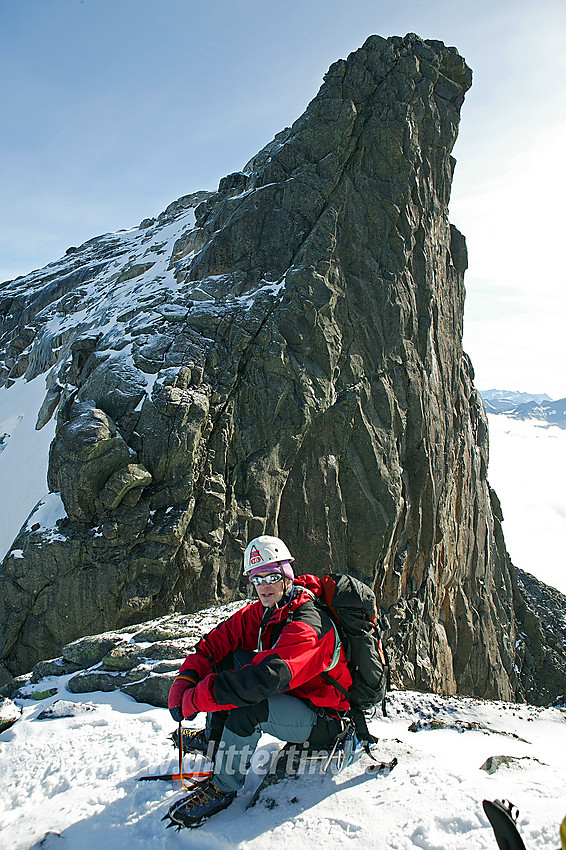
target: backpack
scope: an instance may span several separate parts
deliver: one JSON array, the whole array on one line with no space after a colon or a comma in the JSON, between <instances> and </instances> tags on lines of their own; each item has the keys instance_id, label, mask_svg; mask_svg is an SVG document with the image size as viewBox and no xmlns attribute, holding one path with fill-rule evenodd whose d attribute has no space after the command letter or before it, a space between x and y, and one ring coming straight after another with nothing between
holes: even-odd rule
<instances>
[{"instance_id":1,"label":"backpack","mask_svg":"<svg viewBox=\"0 0 566 850\"><path fill-rule=\"evenodd\" d=\"M337 638L333 658L321 677L342 693L349 701L351 708L350 714L360 736L365 740L371 740L363 712L381 704L383 715L386 716L386 694L390 687L390 664L384 644L384 633L390 626L385 612L379 613L374 593L366 584L349 575L332 573L322 576L323 592L315 601L322 604L332 620ZM341 643L344 647L348 665L353 680L350 690L346 691L329 673L338 662Z\"/></svg>"}]
</instances>

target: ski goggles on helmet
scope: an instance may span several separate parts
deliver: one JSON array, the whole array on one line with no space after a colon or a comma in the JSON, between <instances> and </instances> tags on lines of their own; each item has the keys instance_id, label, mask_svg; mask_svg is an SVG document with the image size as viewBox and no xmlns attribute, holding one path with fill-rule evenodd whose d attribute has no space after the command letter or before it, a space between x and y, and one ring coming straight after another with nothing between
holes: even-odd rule
<instances>
[{"instance_id":1,"label":"ski goggles on helmet","mask_svg":"<svg viewBox=\"0 0 566 850\"><path fill-rule=\"evenodd\" d=\"M256 575L249 577L250 584L251 582L254 587L258 587L264 582L269 585L274 584L278 582L283 580L284 576L280 573L270 573L264 576Z\"/></svg>"}]
</instances>

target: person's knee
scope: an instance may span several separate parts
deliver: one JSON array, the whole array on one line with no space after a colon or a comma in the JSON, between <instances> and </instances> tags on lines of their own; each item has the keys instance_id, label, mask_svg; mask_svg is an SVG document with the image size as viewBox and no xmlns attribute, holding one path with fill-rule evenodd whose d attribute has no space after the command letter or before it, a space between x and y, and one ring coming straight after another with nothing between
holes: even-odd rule
<instances>
[{"instance_id":1,"label":"person's knee","mask_svg":"<svg viewBox=\"0 0 566 850\"><path fill-rule=\"evenodd\" d=\"M269 714L269 705L267 699L250 706L241 707L230 710L226 723L226 728L240 737L249 737L261 724L266 722Z\"/></svg>"}]
</instances>

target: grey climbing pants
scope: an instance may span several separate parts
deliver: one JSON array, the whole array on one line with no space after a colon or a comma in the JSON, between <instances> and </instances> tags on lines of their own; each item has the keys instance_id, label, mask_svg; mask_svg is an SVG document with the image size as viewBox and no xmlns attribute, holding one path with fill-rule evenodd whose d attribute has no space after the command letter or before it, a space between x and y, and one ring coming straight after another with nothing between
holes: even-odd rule
<instances>
[{"instance_id":1,"label":"grey climbing pants","mask_svg":"<svg viewBox=\"0 0 566 850\"><path fill-rule=\"evenodd\" d=\"M238 791L243 785L254 753L262 733L266 733L283 741L301 744L307 740L318 719L318 714L301 700L293 696L281 694L271 697L253 705L231 709L228 713L215 759L214 776L214 784L224 792ZM234 669L238 669L249 662L253 656L252 652L237 650L233 658ZM207 725L209 729L213 718L209 715Z\"/></svg>"},{"instance_id":2,"label":"grey climbing pants","mask_svg":"<svg viewBox=\"0 0 566 850\"><path fill-rule=\"evenodd\" d=\"M301 744L307 740L318 719L317 714L298 698L288 695L276 695L250 707L232 709L226 722L218 750L215 757L214 784L223 791L238 791L242 786L251 763L252 756L263 732L282 740Z\"/></svg>"}]
</instances>

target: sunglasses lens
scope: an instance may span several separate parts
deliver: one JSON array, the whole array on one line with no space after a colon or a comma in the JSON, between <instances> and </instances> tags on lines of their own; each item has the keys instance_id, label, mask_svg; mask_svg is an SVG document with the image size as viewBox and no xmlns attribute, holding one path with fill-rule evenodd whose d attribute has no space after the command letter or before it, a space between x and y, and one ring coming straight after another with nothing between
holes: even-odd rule
<instances>
[{"instance_id":1,"label":"sunglasses lens","mask_svg":"<svg viewBox=\"0 0 566 850\"><path fill-rule=\"evenodd\" d=\"M273 584L278 582L282 580L282 575L278 573L272 573L265 576L254 576L250 578L250 582L257 587L261 585L264 581L267 584Z\"/></svg>"}]
</instances>

